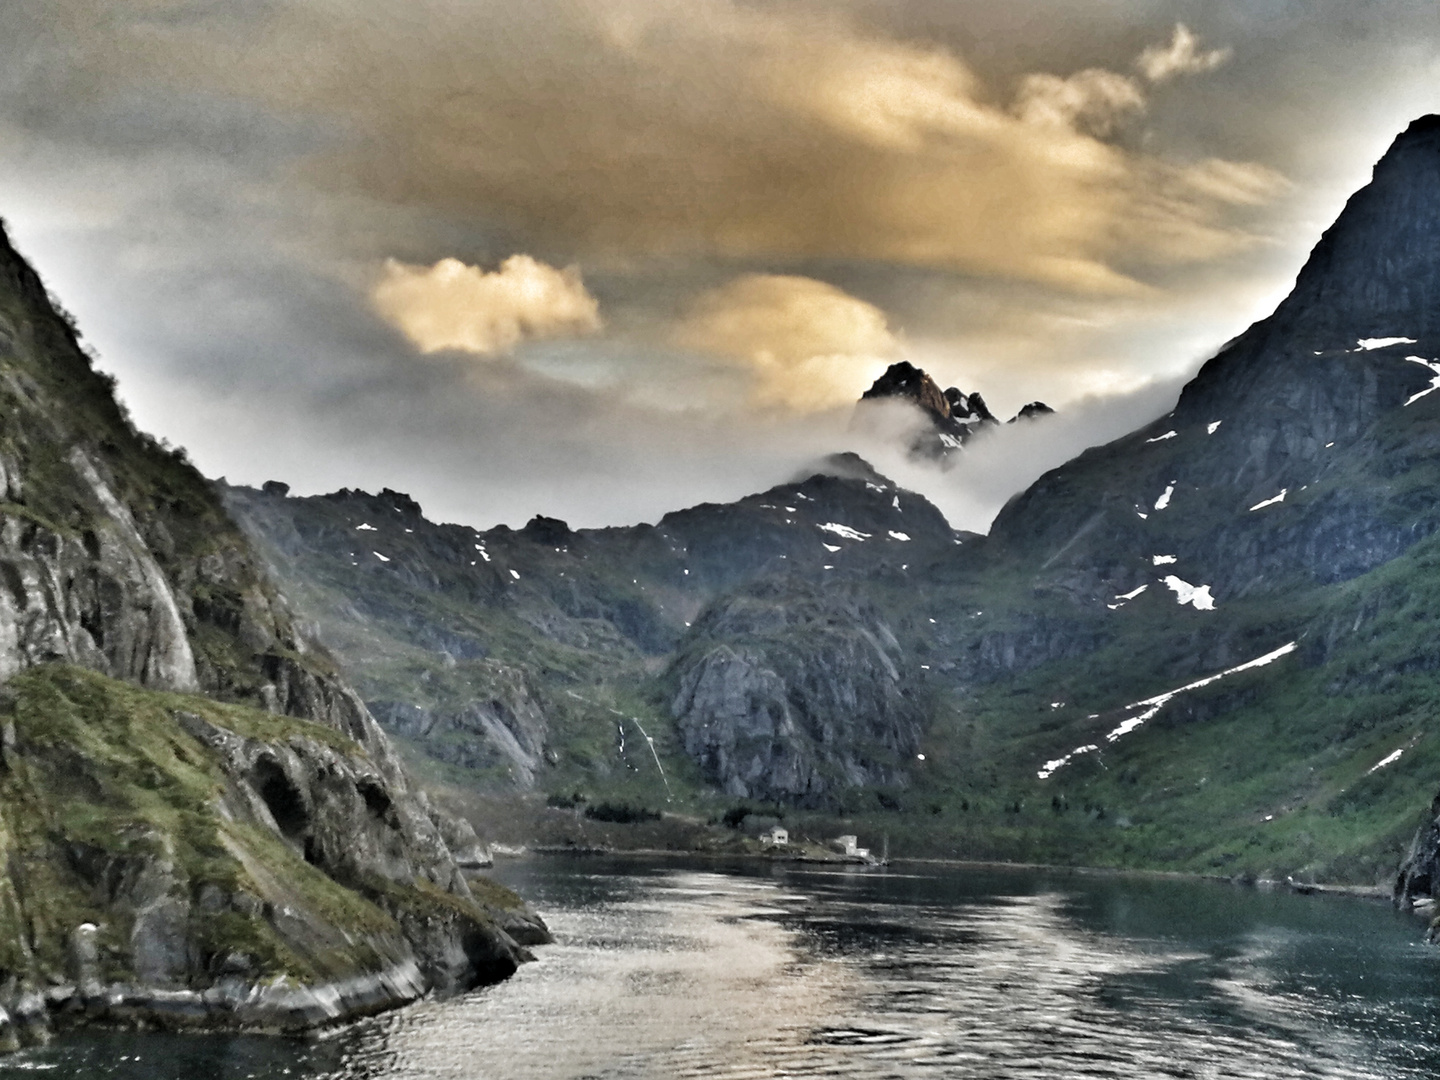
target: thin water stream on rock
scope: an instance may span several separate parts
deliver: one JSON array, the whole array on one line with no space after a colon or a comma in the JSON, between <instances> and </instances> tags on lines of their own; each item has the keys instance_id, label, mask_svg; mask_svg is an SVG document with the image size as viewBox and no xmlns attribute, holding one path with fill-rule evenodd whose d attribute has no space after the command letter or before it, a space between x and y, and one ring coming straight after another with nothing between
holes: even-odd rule
<instances>
[{"instance_id":1,"label":"thin water stream on rock","mask_svg":"<svg viewBox=\"0 0 1440 1080\"><path fill-rule=\"evenodd\" d=\"M1388 1078L1440 1076L1440 949L1423 945L1421 922L1372 901L1263 892L1203 881L1035 870L893 867L885 872L667 860L549 858L507 864L500 872L544 913L559 941L507 983L450 1000L426 1002L313 1041L86 1033L0 1061L0 1074L159 1080L302 1077L314 1080L630 1078L927 1077Z\"/></svg>"}]
</instances>

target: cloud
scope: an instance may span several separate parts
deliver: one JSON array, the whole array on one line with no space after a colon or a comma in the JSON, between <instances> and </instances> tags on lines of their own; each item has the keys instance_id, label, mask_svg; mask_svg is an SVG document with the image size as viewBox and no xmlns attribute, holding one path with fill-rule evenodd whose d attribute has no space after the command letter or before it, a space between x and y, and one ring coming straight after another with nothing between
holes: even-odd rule
<instances>
[{"instance_id":1,"label":"cloud","mask_svg":"<svg viewBox=\"0 0 1440 1080\"><path fill-rule=\"evenodd\" d=\"M882 310L827 283L805 277L769 274L747 274L695 298L671 335L677 345L730 358L744 364L754 379L754 400L761 405L781 405L800 411L813 411L855 401L900 347Z\"/></svg>"},{"instance_id":2,"label":"cloud","mask_svg":"<svg viewBox=\"0 0 1440 1080\"><path fill-rule=\"evenodd\" d=\"M1201 74L1215 69L1230 60L1234 51L1228 47L1200 52L1198 37L1182 23L1176 23L1171 41L1167 44L1147 47L1136 60L1136 67L1151 83L1162 83L1183 75Z\"/></svg>"},{"instance_id":3,"label":"cloud","mask_svg":"<svg viewBox=\"0 0 1440 1080\"><path fill-rule=\"evenodd\" d=\"M1072 401L1055 414L983 431L942 467L910 456L904 451L918 410L892 404L888 411L872 410L865 425L857 425L848 433L853 447L885 474L907 488L920 492L940 509L954 528L985 533L1008 498L1090 446L1101 445L1132 431L1173 407L1185 379L1150 380L1120 393L1088 396Z\"/></svg>"},{"instance_id":4,"label":"cloud","mask_svg":"<svg viewBox=\"0 0 1440 1080\"><path fill-rule=\"evenodd\" d=\"M1025 123L1074 130L1101 138L1110 135L1124 119L1144 111L1146 103L1140 88L1133 79L1102 69L1091 68L1065 78L1047 74L1030 74L1022 81L1014 106L1014 112Z\"/></svg>"},{"instance_id":5,"label":"cloud","mask_svg":"<svg viewBox=\"0 0 1440 1080\"><path fill-rule=\"evenodd\" d=\"M502 354L526 339L581 335L601 330L598 302L587 292L577 268L557 269L521 253L508 257L496 271L488 272L447 257L429 267L409 265L390 258L385 262L382 277L369 294L376 311L401 330L422 353L456 349L481 355Z\"/></svg>"},{"instance_id":6,"label":"cloud","mask_svg":"<svg viewBox=\"0 0 1440 1080\"><path fill-rule=\"evenodd\" d=\"M1105 141L1122 119L1138 114L1144 103L1132 79L1091 66L1065 77L1031 70L1014 100L979 77L956 48L907 37L837 11L819 20L807 5L758 5L732 0L537 0L525 5L474 4L464 0L415 0L401 13L376 5L355 19L294 0L275 0L248 15L201 16L164 30L110 16L102 57L124 55L124 76L249 100L333 134L303 166L306 181L355 196L469 223L530 249L599 266L639 258L750 260L776 264L807 260L864 260L1033 282L1090 294L1135 292L1134 265L1167 261L1174 246L1121 227L1138 214L1174 217L1163 233L1189 232L1206 251L1238 228L1227 205L1202 197L1177 207L1148 186L1165 159ZM1185 31L1165 53L1170 71L1210 62ZM246 47L235 48L236 22L244 22Z\"/></svg>"},{"instance_id":7,"label":"cloud","mask_svg":"<svg viewBox=\"0 0 1440 1080\"><path fill-rule=\"evenodd\" d=\"M1290 5L1096 4L1091 0L802 0L575 0L205 4L186 0L8 0L0 5L0 212L95 344L141 425L188 447L209 474L290 481L306 492L344 486L408 488L438 515L483 524L544 512L590 524L630 522L704 499L729 499L786 477L814 455L849 446L849 397L895 353L812 339L790 348L771 303L731 301L764 329L677 347L676 323L698 332L707 306L694 299L751 274L821 281L879 312L900 353L1007 414L1035 397L1060 407L1061 417L976 448L964 467L915 479L972 527L1028 477L1008 464L1033 460L1016 439L1074 435L1025 467L1031 472L1095 435L1164 412L1164 401L1111 421L1072 402L1187 371L1284 294L1306 252L1399 129L1434 106L1439 69L1433 0L1394 0L1383 19L1357 19L1347 0ZM515 251L550 269L579 264L606 326L591 333L587 318L545 341L518 318L515 362L428 365L377 315L369 295L387 255L424 277L447 255L494 272ZM1210 41L1244 42L1217 78L1180 78L1211 54ZM1155 83L1134 63L1147 41L1180 64ZM482 320L473 342L496 349L505 335ZM814 390L842 405L817 412L797 403ZM1201 42L1174 47L1178 17Z\"/></svg>"}]
</instances>

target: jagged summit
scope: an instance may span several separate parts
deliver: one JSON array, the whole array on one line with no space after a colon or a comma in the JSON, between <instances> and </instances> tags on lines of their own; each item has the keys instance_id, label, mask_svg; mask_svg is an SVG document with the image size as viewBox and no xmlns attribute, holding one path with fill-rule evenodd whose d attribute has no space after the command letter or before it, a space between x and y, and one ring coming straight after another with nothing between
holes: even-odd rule
<instances>
[{"instance_id":1,"label":"jagged summit","mask_svg":"<svg viewBox=\"0 0 1440 1080\"><path fill-rule=\"evenodd\" d=\"M1018 420L1031 419L1053 414L1055 410L1050 407L1042 401L1036 401L1025 404L1019 411L1008 423L1014 423Z\"/></svg>"},{"instance_id":2,"label":"jagged summit","mask_svg":"<svg viewBox=\"0 0 1440 1080\"><path fill-rule=\"evenodd\" d=\"M942 390L929 374L907 361L898 361L890 366L861 397L861 402L898 399L910 401L927 415L934 430L921 433L911 445L912 454L939 460L947 457L980 431L999 425L999 421L990 410L979 392L967 394L954 387ZM1054 412L1042 402L1032 402L1024 407L1010 422L1020 418L1032 418Z\"/></svg>"},{"instance_id":3,"label":"jagged summit","mask_svg":"<svg viewBox=\"0 0 1440 1080\"><path fill-rule=\"evenodd\" d=\"M1276 312L1275 319L1290 331L1300 331L1319 348L1352 347L1348 337L1375 338L1404 335L1417 338L1440 330L1440 116L1430 114L1413 122L1393 143L1374 168L1371 183L1353 195L1333 225L1322 236L1297 278L1295 289Z\"/></svg>"}]
</instances>

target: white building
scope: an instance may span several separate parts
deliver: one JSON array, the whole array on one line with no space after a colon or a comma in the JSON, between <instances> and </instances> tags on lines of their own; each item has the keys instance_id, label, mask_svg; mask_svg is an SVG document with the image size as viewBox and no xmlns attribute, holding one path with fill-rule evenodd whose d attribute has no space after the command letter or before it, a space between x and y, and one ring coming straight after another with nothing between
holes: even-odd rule
<instances>
[{"instance_id":1,"label":"white building","mask_svg":"<svg viewBox=\"0 0 1440 1080\"><path fill-rule=\"evenodd\" d=\"M869 850L858 846L858 836L851 834L846 834L833 839L832 844L841 854L851 857L856 857L864 859L869 857Z\"/></svg>"},{"instance_id":2,"label":"white building","mask_svg":"<svg viewBox=\"0 0 1440 1080\"><path fill-rule=\"evenodd\" d=\"M760 840L762 844L779 846L788 845L788 830L778 824L761 833Z\"/></svg>"}]
</instances>

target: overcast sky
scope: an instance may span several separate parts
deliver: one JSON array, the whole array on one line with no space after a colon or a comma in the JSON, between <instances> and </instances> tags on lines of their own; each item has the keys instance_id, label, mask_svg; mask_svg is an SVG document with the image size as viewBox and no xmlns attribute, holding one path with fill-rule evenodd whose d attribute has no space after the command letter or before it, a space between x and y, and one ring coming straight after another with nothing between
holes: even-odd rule
<instances>
[{"instance_id":1,"label":"overcast sky","mask_svg":"<svg viewBox=\"0 0 1440 1080\"><path fill-rule=\"evenodd\" d=\"M730 499L789 478L823 453L853 448L936 501L958 527L983 528L1003 500L1046 468L1163 413L1198 364L1284 296L1308 250L1395 135L1415 116L1440 110L1440 10L1433 0L1011 0L405 0L6 0L0 7L0 206L13 238L80 323L140 426L186 448L205 473L247 483L282 478L300 493L390 486L415 495L431 517L483 526L546 513L582 525L630 523L703 500ZM850 430L851 402L896 358L907 358L1007 415L1037 397L1061 410L1056 418L1004 431L947 473L908 464L887 440Z\"/></svg>"}]
</instances>

